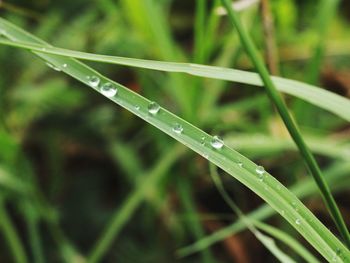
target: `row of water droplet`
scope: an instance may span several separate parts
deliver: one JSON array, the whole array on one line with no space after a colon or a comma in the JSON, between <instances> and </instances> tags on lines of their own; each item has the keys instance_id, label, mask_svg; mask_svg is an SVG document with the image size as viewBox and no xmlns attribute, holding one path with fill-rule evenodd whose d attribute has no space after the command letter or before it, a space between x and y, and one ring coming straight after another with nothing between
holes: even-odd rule
<instances>
[{"instance_id":1,"label":"row of water droplet","mask_svg":"<svg viewBox=\"0 0 350 263\"><path fill-rule=\"evenodd\" d=\"M45 64L54 70L59 72L63 70L59 67L52 64L48 62ZM67 68L68 65L65 63L63 65L62 63L62 68Z\"/></svg>"},{"instance_id":2,"label":"row of water droplet","mask_svg":"<svg viewBox=\"0 0 350 263\"><path fill-rule=\"evenodd\" d=\"M88 81L89 85L95 88L99 87L100 92L107 97L114 97L118 92L117 88L112 83L108 82L104 83L105 84L100 85L100 79L95 76L89 76ZM214 149L219 150L224 147L224 141L220 136L216 135L211 138L210 144ZM148 110L149 114L154 115L158 114L161 108L159 104L155 102L150 102L148 106ZM259 182L263 182L266 175L265 170L263 166L256 166L255 172L258 176ZM177 134L182 134L184 130L183 126L176 122L172 128L172 131ZM206 138L202 136L201 143L204 147ZM241 169L243 167L243 163L240 161L238 161L237 164ZM297 218L295 222L297 225L301 225L301 220ZM134 109L139 110L141 107L137 105ZM205 158L210 157L206 154L203 154Z\"/></svg>"},{"instance_id":3,"label":"row of water droplet","mask_svg":"<svg viewBox=\"0 0 350 263\"><path fill-rule=\"evenodd\" d=\"M118 90L113 83L107 82L101 85L99 77L94 76L89 76L88 81L89 85L94 88L99 88L100 92L107 97L113 97L118 94ZM218 150L222 149L224 145L224 140L219 136L216 135L211 138L210 144L214 149ZM158 114L161 108L160 105L155 102L150 102L148 106L148 110L149 114L154 115ZM259 182L263 182L266 175L265 170L263 166L256 166L255 172L258 176ZM182 134L184 130L183 126L176 122L172 128L172 131L177 134ZM300 225L302 220L298 218L294 221L296 225ZM202 136L201 143L204 147L206 138ZM239 161L237 165L242 168L243 167L243 163ZM140 110L140 106L135 106L135 110ZM204 154L204 157L208 158L208 154ZM58 68L50 66L56 70ZM282 211L281 214L284 215L284 211Z\"/></svg>"},{"instance_id":4,"label":"row of water droplet","mask_svg":"<svg viewBox=\"0 0 350 263\"><path fill-rule=\"evenodd\" d=\"M88 82L91 87L95 88L99 88L100 92L105 96L109 98L114 97L116 94L117 96L118 90L117 88L114 84L110 82L106 82L101 85L100 84L101 82L99 77L95 76L88 76Z\"/></svg>"},{"instance_id":5,"label":"row of water droplet","mask_svg":"<svg viewBox=\"0 0 350 263\"><path fill-rule=\"evenodd\" d=\"M110 82L106 82L101 85L101 81L99 77L95 76L87 76L88 83L91 87L95 88L99 88L99 91L105 96L110 98L116 96L118 92L118 90L116 86ZM223 148L224 144L223 140L220 136L216 135L211 138L210 144L213 148L219 150ZM150 102L148 106L148 112L152 115L158 114L161 108L159 104L155 102ZM259 181L263 182L265 175L265 169L261 166L257 166L255 171L259 178ZM172 131L177 134L182 134L184 130L181 124L175 123L173 127L172 126ZM205 146L205 137L201 137L201 144ZM239 161L237 163L239 167L243 168L243 163ZM59 70L58 68L53 66L52 64L47 64L55 70ZM139 110L141 107L137 105L134 109ZM67 67L67 64L64 64L63 67ZM208 159L208 154L204 156Z\"/></svg>"},{"instance_id":6,"label":"row of water droplet","mask_svg":"<svg viewBox=\"0 0 350 263\"><path fill-rule=\"evenodd\" d=\"M108 83L103 84L100 88L101 93L108 97L112 97L116 95L117 93L117 89L111 83L107 82ZM210 144L213 148L218 150L222 149L224 145L224 141L223 140L220 136L216 135L211 138ZM161 108L159 104L155 102L150 102L148 106L148 112L152 115L154 115L158 114ZM177 134L182 134L184 130L183 126L176 122L172 128L172 131ZM89 83L93 88L98 87L100 83L100 79L94 76L89 78ZM260 166L257 166L255 171L259 176L259 180L262 181L265 175L265 171L264 167ZM202 137L201 139L201 143L204 147L206 137ZM243 163L239 161L238 163L237 161L238 166L242 168L243 167ZM135 107L136 111L140 109L140 106L136 105ZM204 157L208 158L208 154Z\"/></svg>"}]
</instances>

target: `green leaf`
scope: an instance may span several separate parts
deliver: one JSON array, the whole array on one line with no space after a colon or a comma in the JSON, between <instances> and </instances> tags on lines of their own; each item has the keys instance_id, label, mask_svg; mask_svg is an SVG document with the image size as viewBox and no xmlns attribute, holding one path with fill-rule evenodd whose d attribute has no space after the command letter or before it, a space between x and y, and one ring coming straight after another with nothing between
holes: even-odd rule
<instances>
[{"instance_id":1,"label":"green leaf","mask_svg":"<svg viewBox=\"0 0 350 263\"><path fill-rule=\"evenodd\" d=\"M168 72L178 72L185 73L196 76L242 83L257 86L262 86L263 84L258 74L245 71L219 67L196 64L169 62L147 60L121 57L114 56L100 55L87 53L48 46L43 49L39 44L26 41L11 41L0 39L0 44L23 48L48 54L58 55L92 61L122 65ZM271 77L274 83L279 91L294 96L310 103L335 114L345 120L350 121L350 100L346 98L321 88L294 80L277 77ZM12 36L6 35L10 38Z\"/></svg>"},{"instance_id":2,"label":"green leaf","mask_svg":"<svg viewBox=\"0 0 350 263\"><path fill-rule=\"evenodd\" d=\"M158 108L156 104L121 85L109 79L77 60L60 56L46 54L36 51L33 53L55 66L60 68L65 73L69 75L100 93L106 95L110 100L131 112L206 158L211 162L224 170L257 194L274 209L279 213L327 260L335 260L335 262L345 262L350 260L350 252L302 203L300 200L270 174L265 172L262 177L256 173L257 165L237 152L225 145L216 144L213 148L213 137L194 126L162 107ZM41 44L44 50L50 46L45 42L18 28L5 20L0 19L0 30L6 31L6 36L14 41ZM102 84L111 83L112 87L117 88L117 92L114 96L110 96L101 90ZM99 78L99 85L92 85L93 78ZM177 132L173 129L179 125L182 127L182 132ZM90 262L96 262L96 260L90 260Z\"/></svg>"},{"instance_id":3,"label":"green leaf","mask_svg":"<svg viewBox=\"0 0 350 263\"><path fill-rule=\"evenodd\" d=\"M268 250L281 262L287 263L291 263L296 262L280 249L276 244L274 239L269 237L270 236L265 235L257 229L255 223L247 216L246 216L236 204L225 189L216 168L212 165L210 165L210 174L215 185L218 191L226 203L238 217L243 223Z\"/></svg>"},{"instance_id":4,"label":"green leaf","mask_svg":"<svg viewBox=\"0 0 350 263\"><path fill-rule=\"evenodd\" d=\"M180 256L186 256L195 253L204 249L228 237L238 233L246 228L242 220L238 220L232 224L225 227L199 240L192 244L182 248L177 251ZM332 190L336 193L336 190L345 190L348 184L346 180L349 176L350 168L350 163L344 163L340 164L336 164L330 168L325 173L325 178L329 185L333 186ZM305 179L293 185L290 189L299 199L303 199L310 196L314 195L318 190L314 183L312 178L305 178ZM261 221L271 217L276 212L270 207L264 204L247 215L250 219L255 220Z\"/></svg>"}]
</instances>

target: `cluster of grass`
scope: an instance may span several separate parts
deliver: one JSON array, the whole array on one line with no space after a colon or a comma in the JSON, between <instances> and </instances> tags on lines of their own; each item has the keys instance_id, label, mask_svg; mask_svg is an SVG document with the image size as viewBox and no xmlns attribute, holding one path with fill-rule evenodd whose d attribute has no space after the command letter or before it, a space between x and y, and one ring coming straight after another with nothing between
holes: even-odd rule
<instances>
[{"instance_id":1,"label":"cluster of grass","mask_svg":"<svg viewBox=\"0 0 350 263\"><path fill-rule=\"evenodd\" d=\"M182 262L224 262L232 260L259 260L259 253L267 261L293 262L302 260L313 262L323 259L336 262L349 262L350 252L346 247L349 235L341 213L346 214L346 201L341 212L330 191L341 201L348 197L345 190L349 184L349 139L350 101L336 90L320 88L321 70L326 63L339 70L350 66L343 58L348 56L346 46L336 49L336 55L325 47L349 41L346 17L336 16L339 1L322 0L320 6L290 1L271 2L269 7L261 8L253 1L237 14L231 7L230 1L161 1L105 0L87 6L81 1L44 6L39 3L11 5L4 2L0 22L0 58L2 62L0 86L1 133L0 174L0 227L4 242L0 244L1 251L8 247L11 253L3 253L3 259L19 262L99 262L103 260L129 262L159 262L176 260ZM270 77L257 52L256 46L267 52L279 52L279 60L272 61L284 77ZM272 34L261 22L269 8L275 20L274 40L277 44L273 50L265 49L264 42ZM295 124L278 90L291 96L286 97L289 111L295 114ZM222 3L226 9L229 17L220 17L217 11ZM282 47L298 46L293 54L283 54ZM255 66L257 73L234 70L229 68L248 68ZM224 184L220 180L218 171L209 162L221 168ZM246 237L237 233L246 229L254 235ZM306 59L299 58L304 51L313 50ZM310 21L309 13L318 12L320 16ZM209 248L221 240L225 246ZM232 214L229 219L222 218L222 213ZM76 59L92 61L87 65ZM308 169L315 178L308 177ZM42 9L46 12L33 12Z\"/></svg>"}]
</instances>

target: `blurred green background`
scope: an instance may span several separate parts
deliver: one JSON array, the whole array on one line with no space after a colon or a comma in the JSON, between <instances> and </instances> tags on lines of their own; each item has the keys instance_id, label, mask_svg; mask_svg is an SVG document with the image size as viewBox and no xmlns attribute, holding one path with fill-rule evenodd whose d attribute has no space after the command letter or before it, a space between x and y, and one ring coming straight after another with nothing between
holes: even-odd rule
<instances>
[{"instance_id":1,"label":"blurred green background","mask_svg":"<svg viewBox=\"0 0 350 263\"><path fill-rule=\"evenodd\" d=\"M27 262L34 262L43 257L45 262L83 262L101 236L105 228L119 216L125 215L118 234L101 262L275 262L273 255L248 231L227 237L210 248L188 257L178 258L176 250L233 223L237 218L223 201L210 179L208 161L179 145L175 141L87 87L52 69L28 52L1 45L0 51L0 262L14 262L10 251L22 251L15 245L21 242ZM180 62L192 62L254 71L240 44L238 38L224 17L216 14L217 1L205 1L204 18L196 7L199 1L177 0L73 0L1 0L0 15L55 46L99 54ZM306 179L307 172L286 131L261 88L194 77L182 74L171 74L98 63L87 63L100 72L155 101L208 132L223 135L228 144L251 159L264 165L268 171L289 187ZM330 1L272 0L268 12L264 12L259 1L240 11L243 20L264 56L273 74L321 86L343 96L350 96L350 5L348 1ZM349 186L350 182L350 125L343 120L327 112L294 98L286 96L288 104L326 175L341 179L331 181L331 186L346 220L350 218ZM222 172L222 178L231 196L246 214L264 204L257 196ZM318 195L310 185L305 203L330 229L337 232ZM302 244L306 243L280 216L274 216L265 221L296 237ZM148 178L153 178L145 195L138 195L138 189ZM268 18L272 18L273 24L264 24ZM290 249L281 245L286 252Z\"/></svg>"}]
</instances>

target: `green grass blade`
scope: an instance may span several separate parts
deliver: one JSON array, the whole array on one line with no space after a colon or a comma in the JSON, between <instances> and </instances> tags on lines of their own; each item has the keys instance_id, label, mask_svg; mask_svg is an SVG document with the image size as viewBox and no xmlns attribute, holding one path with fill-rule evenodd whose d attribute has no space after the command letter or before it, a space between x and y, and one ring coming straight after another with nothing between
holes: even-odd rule
<instances>
[{"instance_id":1,"label":"green grass blade","mask_svg":"<svg viewBox=\"0 0 350 263\"><path fill-rule=\"evenodd\" d=\"M205 40L205 30L206 8L206 0L196 0L196 10L195 21L195 25L194 32L195 30L194 49L194 61L198 63L202 63L205 61L204 54L204 49L205 45L202 44Z\"/></svg>"},{"instance_id":2,"label":"green grass blade","mask_svg":"<svg viewBox=\"0 0 350 263\"><path fill-rule=\"evenodd\" d=\"M255 158L266 156L266 155L278 153L284 151L296 151L297 148L293 142L288 138L278 137L266 134L245 134L236 133L232 134L228 134L225 138L226 143L233 148L246 153ZM323 156L346 161L350 161L350 144L345 142L345 141L328 138L323 138L306 134L305 139L311 150L315 153Z\"/></svg>"},{"instance_id":3,"label":"green grass blade","mask_svg":"<svg viewBox=\"0 0 350 263\"><path fill-rule=\"evenodd\" d=\"M272 240L264 235L256 229L256 227L266 232L275 238L283 242L293 249L303 258L308 262L315 263L319 261L306 249L301 245L293 238L286 233L270 225L264 223L257 220L254 220L244 214L243 213L229 195L225 189L216 168L212 165L210 165L210 173L216 187L221 195L225 201L238 216L239 220L264 244L267 249L279 259L283 262L293 262L293 260L289 257L277 247L273 239Z\"/></svg>"},{"instance_id":4,"label":"green grass blade","mask_svg":"<svg viewBox=\"0 0 350 263\"><path fill-rule=\"evenodd\" d=\"M163 176L166 175L165 171L171 166L184 151L185 148L178 146L172 148L154 168L146 175L144 180L138 184L138 186L126 199L122 205L121 208L116 211L103 233L94 246L88 258L88 262L91 263L99 262L123 227L144 199L146 195L150 192L154 185L158 183Z\"/></svg>"},{"instance_id":5,"label":"green grass blade","mask_svg":"<svg viewBox=\"0 0 350 263\"><path fill-rule=\"evenodd\" d=\"M109 151L111 155L120 168L124 173L126 177L131 184L135 184L142 179L142 175L144 172L141 162L136 154L129 145L121 141L110 141L109 144Z\"/></svg>"},{"instance_id":6,"label":"green grass blade","mask_svg":"<svg viewBox=\"0 0 350 263\"><path fill-rule=\"evenodd\" d=\"M199 218L196 208L194 200L192 196L191 187L189 180L189 178L183 177L179 177L178 180L178 187L177 187L181 202L186 214L189 214L188 228L192 234L196 239L200 239L204 237L204 231ZM200 262L207 263L214 262L210 249L201 251L202 255L202 261Z\"/></svg>"},{"instance_id":7,"label":"green grass blade","mask_svg":"<svg viewBox=\"0 0 350 263\"><path fill-rule=\"evenodd\" d=\"M6 210L3 198L3 196L0 196L0 228L5 237L5 238L9 245L14 261L14 262L19 263L24 263L28 262L26 254L19 237Z\"/></svg>"},{"instance_id":8,"label":"green grass blade","mask_svg":"<svg viewBox=\"0 0 350 263\"><path fill-rule=\"evenodd\" d=\"M178 250L178 254L183 257L197 252L210 246L220 241L245 229L245 226L241 220L238 221L213 233L198 241L192 244L182 248ZM330 169L326 174L325 172L327 182L331 185L338 183L337 188L333 188L334 191L338 189L345 189L348 184L344 183L348 176L349 178L350 168L350 163L345 163L341 165L336 165ZM291 187L291 191L300 199L302 199L313 195L317 192L317 188L312 179L313 178L307 178L302 181L298 183ZM246 215L253 220L258 220L260 221L268 218L275 214L275 211L270 207L266 205L263 205Z\"/></svg>"},{"instance_id":9,"label":"green grass blade","mask_svg":"<svg viewBox=\"0 0 350 263\"><path fill-rule=\"evenodd\" d=\"M32 190L32 188L27 184L14 176L11 175L5 168L0 165L0 186L11 191L17 192L15 193L17 194L29 194Z\"/></svg>"},{"instance_id":10,"label":"green grass blade","mask_svg":"<svg viewBox=\"0 0 350 263\"><path fill-rule=\"evenodd\" d=\"M316 19L317 29L317 40L314 46L314 51L307 73L308 78L308 83L314 84L318 83L318 80L320 76L322 61L325 51L325 43L327 38L327 34L330 27L331 22L336 13L336 11L340 1L338 0L322 0L319 6L319 12Z\"/></svg>"},{"instance_id":11,"label":"green grass blade","mask_svg":"<svg viewBox=\"0 0 350 263\"><path fill-rule=\"evenodd\" d=\"M167 18L161 6L165 4L160 1L148 0L141 1L127 0L120 1L126 15L130 21L146 41L150 43L154 47L153 52L163 60L179 61L183 59L184 55L174 39L167 22ZM170 86L167 91L172 94L187 118L193 118L193 99L195 99L195 89L189 90L185 86L189 84L189 80L180 75L169 76Z\"/></svg>"},{"instance_id":12,"label":"green grass blade","mask_svg":"<svg viewBox=\"0 0 350 263\"><path fill-rule=\"evenodd\" d=\"M24 214L26 218L26 222L28 230L28 235L30 240L30 244L33 256L34 261L37 263L44 263L45 261L43 252L42 248L41 235L40 237L39 223L38 216L36 212L36 208L34 207L32 203L31 203L26 200L23 204L23 208Z\"/></svg>"},{"instance_id":13,"label":"green grass blade","mask_svg":"<svg viewBox=\"0 0 350 263\"><path fill-rule=\"evenodd\" d=\"M280 213L322 256L328 260L333 260L335 256L335 262L344 262L350 260L350 251L316 218L303 204L300 200L272 176L268 173L264 171L262 181L260 175L256 173L257 165L237 152L225 145L221 145L217 143L213 143L214 137L208 134L175 115L164 108L158 106L147 99L121 85L109 79L77 60L55 55L51 55L38 52L32 52L36 55L68 75L88 86L97 92L103 94L115 103L126 109L171 137L203 156L216 165L231 175L258 195L274 209ZM42 48L48 47L48 44L11 24L0 19L0 29L5 30L7 36L13 40L38 44L42 44ZM114 97L101 90L105 83L109 83L118 90ZM98 78L100 85L94 85L93 79ZM182 132L175 132L174 128L179 127L180 124Z\"/></svg>"},{"instance_id":14,"label":"green grass blade","mask_svg":"<svg viewBox=\"0 0 350 263\"><path fill-rule=\"evenodd\" d=\"M0 44L8 45L23 48L48 54L59 55L92 61L115 64L169 72L178 72L185 73L196 76L223 80L259 86L264 86L258 74L245 71L219 67L195 64L157 61L120 57L114 56L100 55L75 51L47 46L44 50L40 44L26 41L11 41L0 38ZM326 110L350 122L350 100L346 98L321 88L294 80L277 77L272 77L273 82L278 90L284 93L294 96ZM6 37L6 31L2 32ZM4 23L4 20L0 20Z\"/></svg>"},{"instance_id":15,"label":"green grass blade","mask_svg":"<svg viewBox=\"0 0 350 263\"><path fill-rule=\"evenodd\" d=\"M257 230L254 230L254 234L259 241L263 243L266 248L281 262L284 263L296 263L296 261L294 260L286 254L281 250L280 250L276 244L274 239L264 234Z\"/></svg>"},{"instance_id":16,"label":"green grass blade","mask_svg":"<svg viewBox=\"0 0 350 263\"><path fill-rule=\"evenodd\" d=\"M291 263L296 262L282 251L278 248L274 240L260 232L255 226L253 222L250 218L243 214L243 213L236 204L225 189L216 168L214 165L210 165L210 174L215 185L220 194L224 200L232 210L245 225L255 236L274 256L282 262L286 262Z\"/></svg>"},{"instance_id":17,"label":"green grass blade","mask_svg":"<svg viewBox=\"0 0 350 263\"><path fill-rule=\"evenodd\" d=\"M253 221L255 226L261 230L267 233L277 239L281 241L287 245L300 255L305 261L311 263L316 263L320 261L306 249L305 249L303 245L302 245L292 237L286 233L277 228L259 221Z\"/></svg>"},{"instance_id":18,"label":"green grass blade","mask_svg":"<svg viewBox=\"0 0 350 263\"><path fill-rule=\"evenodd\" d=\"M238 16L231 6L229 0L221 0L226 9L231 23L237 31L240 37L241 41L260 76L264 84L265 90L271 101L275 106L284 123L295 143L298 147L301 154L319 189L325 203L346 245L350 248L350 235L344 220L334 198L333 197L327 184L323 178L322 173L313 155L309 149L300 133L298 126L289 113L284 101L280 95L271 79L262 59L259 54L250 36L243 27Z\"/></svg>"}]
</instances>

